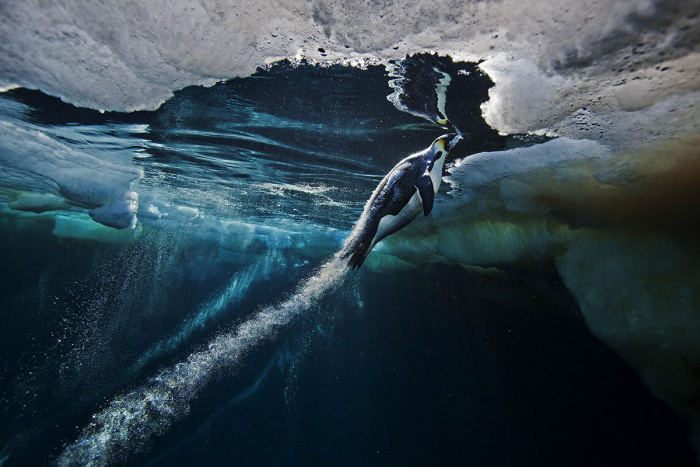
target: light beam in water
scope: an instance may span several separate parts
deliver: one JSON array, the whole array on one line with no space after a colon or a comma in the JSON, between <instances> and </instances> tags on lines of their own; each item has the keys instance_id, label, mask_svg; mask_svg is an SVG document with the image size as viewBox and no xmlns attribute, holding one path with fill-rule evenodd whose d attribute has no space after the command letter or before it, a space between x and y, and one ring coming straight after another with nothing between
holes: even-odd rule
<instances>
[{"instance_id":1,"label":"light beam in water","mask_svg":"<svg viewBox=\"0 0 700 467\"><path fill-rule=\"evenodd\" d=\"M148 363L160 356L175 349L188 339L197 329L204 328L206 323L216 318L235 305L245 296L252 285L257 282L269 278L278 260L278 253L274 251L263 256L254 264L235 274L227 287L213 298L202 304L191 318L187 320L178 328L177 332L166 340L159 342L150 348L133 366L131 370L135 372L141 369Z\"/></svg>"}]
</instances>

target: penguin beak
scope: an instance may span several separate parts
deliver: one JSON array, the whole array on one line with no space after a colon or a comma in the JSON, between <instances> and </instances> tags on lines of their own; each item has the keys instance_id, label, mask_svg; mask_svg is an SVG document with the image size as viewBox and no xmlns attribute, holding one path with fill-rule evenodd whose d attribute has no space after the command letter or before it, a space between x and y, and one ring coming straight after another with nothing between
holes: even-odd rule
<instances>
[{"instance_id":1,"label":"penguin beak","mask_svg":"<svg viewBox=\"0 0 700 467\"><path fill-rule=\"evenodd\" d=\"M461 134L456 134L445 146L448 152L449 151L462 139L462 138Z\"/></svg>"}]
</instances>

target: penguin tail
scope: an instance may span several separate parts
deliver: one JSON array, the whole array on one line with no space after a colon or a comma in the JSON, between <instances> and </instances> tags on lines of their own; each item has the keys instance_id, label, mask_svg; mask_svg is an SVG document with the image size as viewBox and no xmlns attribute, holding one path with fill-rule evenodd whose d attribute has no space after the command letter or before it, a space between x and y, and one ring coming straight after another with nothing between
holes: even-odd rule
<instances>
[{"instance_id":1,"label":"penguin tail","mask_svg":"<svg viewBox=\"0 0 700 467\"><path fill-rule=\"evenodd\" d=\"M348 263L348 267L353 270L358 269L361 267L370 251L370 242L360 242L344 249L339 255L341 259L345 259L349 257Z\"/></svg>"}]
</instances>

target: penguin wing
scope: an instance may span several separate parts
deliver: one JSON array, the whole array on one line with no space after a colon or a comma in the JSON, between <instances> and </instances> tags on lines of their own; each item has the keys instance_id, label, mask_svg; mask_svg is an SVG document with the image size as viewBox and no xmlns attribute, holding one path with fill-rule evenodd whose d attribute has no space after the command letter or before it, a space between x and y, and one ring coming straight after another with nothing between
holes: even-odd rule
<instances>
[{"instance_id":1,"label":"penguin wing","mask_svg":"<svg viewBox=\"0 0 700 467\"><path fill-rule=\"evenodd\" d=\"M359 269L369 253L381 219L388 215L397 215L410 200L415 192L415 187L414 177L403 160L381 181L365 207L363 213L352 231L340 253L340 259L350 257L349 266L353 269Z\"/></svg>"},{"instance_id":2,"label":"penguin wing","mask_svg":"<svg viewBox=\"0 0 700 467\"><path fill-rule=\"evenodd\" d=\"M435 192L434 191L434 186L429 172L426 170L422 175L417 178L415 186L419 193L422 201L423 207L424 215L428 216L432 210L434 203Z\"/></svg>"}]
</instances>

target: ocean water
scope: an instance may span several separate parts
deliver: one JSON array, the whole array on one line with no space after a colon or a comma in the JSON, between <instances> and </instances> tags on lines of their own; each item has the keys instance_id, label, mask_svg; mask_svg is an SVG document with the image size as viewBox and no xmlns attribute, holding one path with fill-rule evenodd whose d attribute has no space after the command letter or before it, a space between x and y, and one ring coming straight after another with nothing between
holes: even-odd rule
<instances>
[{"instance_id":1,"label":"ocean water","mask_svg":"<svg viewBox=\"0 0 700 467\"><path fill-rule=\"evenodd\" d=\"M699 71L697 6L691 2L585 6L486 2L476 5L340 5L325 2L262 4L256 11L243 4L112 5L62 1L46 6L4 5L0 29L0 259L0 465L697 465L700 442L700 246ZM360 270L350 270L337 256L378 182L403 158L424 149L448 130L463 136L449 154L433 211L377 244Z\"/></svg>"}]
</instances>

